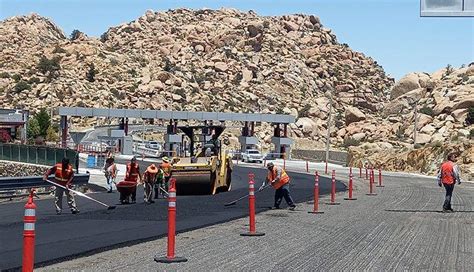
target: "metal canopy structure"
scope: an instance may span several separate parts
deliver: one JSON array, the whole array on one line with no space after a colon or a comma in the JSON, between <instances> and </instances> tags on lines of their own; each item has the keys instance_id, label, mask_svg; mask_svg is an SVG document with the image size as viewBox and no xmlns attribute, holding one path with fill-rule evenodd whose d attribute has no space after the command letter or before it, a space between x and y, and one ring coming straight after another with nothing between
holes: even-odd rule
<instances>
[{"instance_id":1,"label":"metal canopy structure","mask_svg":"<svg viewBox=\"0 0 474 272\"><path fill-rule=\"evenodd\" d=\"M159 119L176 120L218 121L230 121L253 122L262 122L284 124L295 123L295 117L291 115L281 114L240 113L210 112L169 111L148 110L136 109L117 109L95 108L73 107L59 107L58 112L60 116L87 117L100 117L133 118Z\"/></svg>"}]
</instances>

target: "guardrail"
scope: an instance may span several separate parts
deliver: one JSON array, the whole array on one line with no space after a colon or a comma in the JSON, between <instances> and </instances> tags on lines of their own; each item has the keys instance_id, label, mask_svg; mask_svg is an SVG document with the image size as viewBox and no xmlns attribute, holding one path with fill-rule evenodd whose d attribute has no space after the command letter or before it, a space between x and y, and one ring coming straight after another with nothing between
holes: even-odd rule
<instances>
[{"instance_id":1,"label":"guardrail","mask_svg":"<svg viewBox=\"0 0 474 272\"><path fill-rule=\"evenodd\" d=\"M51 187L52 185L43 181L43 176L28 176L24 177L0 177L0 190L16 190L34 188L47 187ZM75 174L74 176L73 185L83 185L88 184L90 175L88 174ZM54 181L54 174L49 177Z\"/></svg>"},{"instance_id":2,"label":"guardrail","mask_svg":"<svg viewBox=\"0 0 474 272\"><path fill-rule=\"evenodd\" d=\"M71 149L56 148L52 147L44 146L22 145L18 144L10 144L0 143L0 160L20 162L43 165L53 165L62 160L63 156L69 158L71 164L75 165L77 156L77 152Z\"/></svg>"}]
</instances>

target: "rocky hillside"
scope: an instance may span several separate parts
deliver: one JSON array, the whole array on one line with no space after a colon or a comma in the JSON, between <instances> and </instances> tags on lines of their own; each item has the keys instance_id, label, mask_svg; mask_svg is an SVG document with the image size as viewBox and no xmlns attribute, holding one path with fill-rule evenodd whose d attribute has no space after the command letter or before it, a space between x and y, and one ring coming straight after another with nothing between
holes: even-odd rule
<instances>
[{"instance_id":1,"label":"rocky hillside","mask_svg":"<svg viewBox=\"0 0 474 272\"><path fill-rule=\"evenodd\" d=\"M195 10L180 9L164 12L149 12L134 21L110 28L100 39L90 38L79 32L69 39L48 19L35 15L13 17L0 23L0 107L23 107L34 109L41 107L76 106L248 112L287 113L316 120L324 120L327 116L328 93L332 91L336 106L341 109L351 104L369 115L376 114L386 100L393 81L374 60L339 43L330 29L324 27L317 16L295 15L272 17L261 17L251 11L246 13L231 9L213 10ZM319 141L325 133L325 122L315 122L319 130L313 130L311 135L294 127L296 132L312 140Z\"/></svg>"},{"instance_id":2,"label":"rocky hillside","mask_svg":"<svg viewBox=\"0 0 474 272\"><path fill-rule=\"evenodd\" d=\"M474 180L474 62L466 67L455 69L449 66L432 74L420 73L412 73L407 75L395 84L391 91L389 102L384 105L382 117L371 118L353 123L344 129L344 137L354 138L363 142L369 142L356 147L351 147L352 165L358 165L362 162L368 161L374 164L381 164L386 168L394 170L406 170L434 174L442 160L451 152L456 152L461 156L458 162L462 168L465 179ZM413 136L415 120L415 107L417 111L417 128L416 145L414 145ZM468 117L471 110L471 117Z\"/></svg>"}]
</instances>

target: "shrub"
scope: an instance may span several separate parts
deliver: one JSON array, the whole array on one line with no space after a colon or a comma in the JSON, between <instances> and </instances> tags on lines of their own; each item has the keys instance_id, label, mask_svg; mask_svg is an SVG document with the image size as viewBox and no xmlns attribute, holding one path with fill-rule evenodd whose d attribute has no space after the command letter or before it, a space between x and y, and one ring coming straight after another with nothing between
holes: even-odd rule
<instances>
[{"instance_id":1,"label":"shrub","mask_svg":"<svg viewBox=\"0 0 474 272\"><path fill-rule=\"evenodd\" d=\"M17 74L15 74L10 78L14 79L15 82L19 82L21 79L21 75Z\"/></svg>"},{"instance_id":2,"label":"shrub","mask_svg":"<svg viewBox=\"0 0 474 272\"><path fill-rule=\"evenodd\" d=\"M418 149L422 147L422 145L418 143L417 142L414 146L414 149Z\"/></svg>"},{"instance_id":3,"label":"shrub","mask_svg":"<svg viewBox=\"0 0 474 272\"><path fill-rule=\"evenodd\" d=\"M9 133L5 130L4 129L0 129L0 142L2 143L6 143L11 141L11 137Z\"/></svg>"},{"instance_id":4,"label":"shrub","mask_svg":"<svg viewBox=\"0 0 474 272\"><path fill-rule=\"evenodd\" d=\"M113 66L115 66L119 64L118 60L115 58L110 58L110 64Z\"/></svg>"},{"instance_id":5,"label":"shrub","mask_svg":"<svg viewBox=\"0 0 474 272\"><path fill-rule=\"evenodd\" d=\"M127 74L128 72L132 77L136 77L138 74L136 70L132 68L132 69L127 70Z\"/></svg>"},{"instance_id":6,"label":"shrub","mask_svg":"<svg viewBox=\"0 0 474 272\"><path fill-rule=\"evenodd\" d=\"M347 148L351 146L356 146L360 145L360 141L355 139L351 137L348 137L344 139L342 146L346 148Z\"/></svg>"},{"instance_id":7,"label":"shrub","mask_svg":"<svg viewBox=\"0 0 474 272\"><path fill-rule=\"evenodd\" d=\"M36 119L39 126L40 132L40 136L46 137L45 136L47 135L47 131L50 126L51 126L51 122L50 117L46 109L42 108L34 117Z\"/></svg>"},{"instance_id":8,"label":"shrub","mask_svg":"<svg viewBox=\"0 0 474 272\"><path fill-rule=\"evenodd\" d=\"M95 66L92 62L89 66L89 70L86 73L86 77L89 82L94 82L95 80L95 76L97 72L96 68L95 70Z\"/></svg>"},{"instance_id":9,"label":"shrub","mask_svg":"<svg viewBox=\"0 0 474 272\"><path fill-rule=\"evenodd\" d=\"M31 90L31 86L26 82L22 80L17 83L16 84L14 88L16 92L20 92L26 90Z\"/></svg>"},{"instance_id":10,"label":"shrub","mask_svg":"<svg viewBox=\"0 0 474 272\"><path fill-rule=\"evenodd\" d=\"M474 128L470 130L470 136L469 134L470 139L474 139Z\"/></svg>"},{"instance_id":11,"label":"shrub","mask_svg":"<svg viewBox=\"0 0 474 272\"><path fill-rule=\"evenodd\" d=\"M10 74L7 72L4 72L0 73L0 78L10 78Z\"/></svg>"},{"instance_id":12,"label":"shrub","mask_svg":"<svg viewBox=\"0 0 474 272\"><path fill-rule=\"evenodd\" d=\"M434 115L433 109L429 107L425 106L419 110L419 112L427 115L432 116Z\"/></svg>"},{"instance_id":13,"label":"shrub","mask_svg":"<svg viewBox=\"0 0 474 272\"><path fill-rule=\"evenodd\" d=\"M37 65L38 70L43 74L45 74L45 75L49 73L49 77L53 77L57 76L61 68L60 63L61 58L56 56L51 59L49 59L44 56L42 56L39 61Z\"/></svg>"},{"instance_id":14,"label":"shrub","mask_svg":"<svg viewBox=\"0 0 474 272\"><path fill-rule=\"evenodd\" d=\"M469 107L468 112L468 114L465 122L469 125L474 124L474 107Z\"/></svg>"},{"instance_id":15,"label":"shrub","mask_svg":"<svg viewBox=\"0 0 474 272\"><path fill-rule=\"evenodd\" d=\"M57 45L56 45L53 51L53 53L67 53L67 51L59 46Z\"/></svg>"},{"instance_id":16,"label":"shrub","mask_svg":"<svg viewBox=\"0 0 474 272\"><path fill-rule=\"evenodd\" d=\"M436 141L432 143L431 146L434 147L439 147L437 148L442 147L442 145L443 145L441 141Z\"/></svg>"},{"instance_id":17,"label":"shrub","mask_svg":"<svg viewBox=\"0 0 474 272\"><path fill-rule=\"evenodd\" d=\"M71 41L78 39L80 36L81 32L79 30L75 29L75 31L74 29L70 35L70 40L73 40Z\"/></svg>"},{"instance_id":18,"label":"shrub","mask_svg":"<svg viewBox=\"0 0 474 272\"><path fill-rule=\"evenodd\" d=\"M100 36L100 41L104 43L108 40L108 36L106 32L104 33Z\"/></svg>"},{"instance_id":19,"label":"shrub","mask_svg":"<svg viewBox=\"0 0 474 272\"><path fill-rule=\"evenodd\" d=\"M29 79L28 82L30 84L38 84L42 81L40 79L36 77L33 77Z\"/></svg>"},{"instance_id":20,"label":"shrub","mask_svg":"<svg viewBox=\"0 0 474 272\"><path fill-rule=\"evenodd\" d=\"M310 104L306 104L298 113L298 117L309 117L309 110L311 109L311 105Z\"/></svg>"},{"instance_id":21,"label":"shrub","mask_svg":"<svg viewBox=\"0 0 474 272\"><path fill-rule=\"evenodd\" d=\"M59 140L58 131L55 130L53 126L49 126L47 130L46 131L46 140L48 141L55 142Z\"/></svg>"}]
</instances>

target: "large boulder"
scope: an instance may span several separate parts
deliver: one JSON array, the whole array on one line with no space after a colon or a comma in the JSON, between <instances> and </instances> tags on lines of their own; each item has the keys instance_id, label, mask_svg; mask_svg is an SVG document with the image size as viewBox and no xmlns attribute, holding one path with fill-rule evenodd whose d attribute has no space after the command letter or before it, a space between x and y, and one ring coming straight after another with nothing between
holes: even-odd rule
<instances>
[{"instance_id":1,"label":"large boulder","mask_svg":"<svg viewBox=\"0 0 474 272\"><path fill-rule=\"evenodd\" d=\"M297 127L301 129L305 135L310 135L317 126L317 124L311 119L306 117L302 117L301 119L300 117L296 123Z\"/></svg>"},{"instance_id":2,"label":"large boulder","mask_svg":"<svg viewBox=\"0 0 474 272\"><path fill-rule=\"evenodd\" d=\"M394 99L413 90L420 88L425 87L430 78L429 76L423 73L411 73L409 74L408 74L402 78L397 82L395 84L391 91L391 96L389 98Z\"/></svg>"},{"instance_id":3,"label":"large boulder","mask_svg":"<svg viewBox=\"0 0 474 272\"><path fill-rule=\"evenodd\" d=\"M363 113L358 109L354 107L350 107L350 106L346 108L345 115L345 121L346 125L348 125L352 123L361 121L366 119L366 117L364 113Z\"/></svg>"},{"instance_id":4,"label":"large boulder","mask_svg":"<svg viewBox=\"0 0 474 272\"><path fill-rule=\"evenodd\" d=\"M417 144L426 144L430 142L431 140L431 136L427 134L421 133L419 134L417 134L416 141Z\"/></svg>"}]
</instances>

